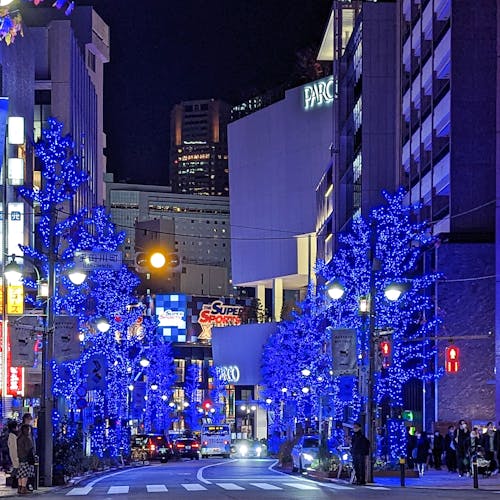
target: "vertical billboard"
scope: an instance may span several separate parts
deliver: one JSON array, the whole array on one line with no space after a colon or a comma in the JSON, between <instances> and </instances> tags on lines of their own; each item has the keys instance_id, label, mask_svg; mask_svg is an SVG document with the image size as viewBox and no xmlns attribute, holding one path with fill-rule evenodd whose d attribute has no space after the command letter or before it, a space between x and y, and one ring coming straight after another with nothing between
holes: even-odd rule
<instances>
[{"instance_id":1,"label":"vertical billboard","mask_svg":"<svg viewBox=\"0 0 500 500\"><path fill-rule=\"evenodd\" d=\"M160 333L164 339L175 342L184 342L187 340L186 336L187 326L186 328L187 318L187 296L182 294L162 294L156 296L155 312L158 320L158 328Z\"/></svg>"}]
</instances>

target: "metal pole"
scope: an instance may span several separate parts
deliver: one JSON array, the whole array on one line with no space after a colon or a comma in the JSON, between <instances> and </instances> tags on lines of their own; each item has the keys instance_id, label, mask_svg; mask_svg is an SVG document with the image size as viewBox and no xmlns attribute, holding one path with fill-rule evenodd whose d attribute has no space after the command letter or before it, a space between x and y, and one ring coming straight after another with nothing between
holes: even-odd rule
<instances>
[{"instance_id":1,"label":"metal pole","mask_svg":"<svg viewBox=\"0 0 500 500\"><path fill-rule=\"evenodd\" d=\"M51 362L53 358L54 350L55 297L56 281L55 243L54 238L55 212L50 214L50 243L48 251L48 293L46 315L47 318L46 322L44 338L45 342L42 351L42 400L39 414L40 422L40 442L42 467L41 468L41 480L45 487L52 486L53 472L53 425L52 416L53 408L52 377Z\"/></svg>"},{"instance_id":2,"label":"metal pole","mask_svg":"<svg viewBox=\"0 0 500 500\"><path fill-rule=\"evenodd\" d=\"M376 226L375 221L372 221L371 227L370 244L370 286L369 309L368 351L368 368L366 418L366 434L367 438L370 442L370 448L367 478L368 482L373 482L374 451L376 447L375 438L376 433L374 429L375 421L374 392L375 358L375 300L376 295L375 280L375 256Z\"/></svg>"}]
</instances>

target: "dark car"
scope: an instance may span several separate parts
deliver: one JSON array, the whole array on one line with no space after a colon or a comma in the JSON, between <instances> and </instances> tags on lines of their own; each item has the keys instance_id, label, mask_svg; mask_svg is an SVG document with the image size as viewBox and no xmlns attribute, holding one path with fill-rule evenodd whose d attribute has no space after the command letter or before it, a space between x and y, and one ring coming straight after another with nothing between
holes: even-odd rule
<instances>
[{"instance_id":1,"label":"dark car","mask_svg":"<svg viewBox=\"0 0 500 500\"><path fill-rule=\"evenodd\" d=\"M172 445L165 436L157 434L138 434L131 437L131 450L132 460L136 461L155 460L159 460L162 462L167 462L173 455L173 450Z\"/></svg>"},{"instance_id":2,"label":"dark car","mask_svg":"<svg viewBox=\"0 0 500 500\"><path fill-rule=\"evenodd\" d=\"M200 443L196 439L192 438L180 438L175 441L173 448L174 452L174 456L178 458L187 458L199 460L200 456Z\"/></svg>"}]
</instances>

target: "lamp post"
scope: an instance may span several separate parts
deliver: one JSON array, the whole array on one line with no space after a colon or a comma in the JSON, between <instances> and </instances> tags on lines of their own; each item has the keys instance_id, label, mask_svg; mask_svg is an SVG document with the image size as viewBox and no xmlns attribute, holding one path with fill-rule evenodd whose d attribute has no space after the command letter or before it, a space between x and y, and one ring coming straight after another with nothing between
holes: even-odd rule
<instances>
[{"instance_id":1,"label":"lamp post","mask_svg":"<svg viewBox=\"0 0 500 500\"><path fill-rule=\"evenodd\" d=\"M373 252L371 252L370 259L371 265L370 272L369 293L369 297L360 297L359 302L359 308L360 314L368 314L368 328L367 351L368 364L367 368L368 374L366 384L366 389L367 396L365 408L365 434L371 445L367 481L373 483L373 471L376 429L376 414L374 402L375 393L374 382L376 369L375 364L375 358L377 341L376 328L376 318L375 299L377 292L375 281L375 270L377 262ZM327 293L332 300L340 300L343 296L345 291L342 283L337 280L327 283ZM392 283L384 289L384 296L392 302L397 301L403 292L402 286L396 283Z\"/></svg>"},{"instance_id":2,"label":"lamp post","mask_svg":"<svg viewBox=\"0 0 500 500\"><path fill-rule=\"evenodd\" d=\"M54 356L54 335L55 315L54 302L56 286L56 261L54 252L49 252L48 265L48 277L46 281L42 279L37 267L33 266L37 275L38 295L47 297L46 303L44 341L41 366L42 376L41 401L38 416L38 425L40 445L40 455L42 460L41 477L44 486L52 486L53 460L53 431L52 414L53 410L52 375L50 364ZM19 282L22 277L22 268L14 259L19 258L23 259L26 257L13 255L11 262L4 266L4 277L11 282ZM82 273L75 275L72 271L68 276L73 283L75 279L77 284L81 284L87 275L82 278Z\"/></svg>"}]
</instances>

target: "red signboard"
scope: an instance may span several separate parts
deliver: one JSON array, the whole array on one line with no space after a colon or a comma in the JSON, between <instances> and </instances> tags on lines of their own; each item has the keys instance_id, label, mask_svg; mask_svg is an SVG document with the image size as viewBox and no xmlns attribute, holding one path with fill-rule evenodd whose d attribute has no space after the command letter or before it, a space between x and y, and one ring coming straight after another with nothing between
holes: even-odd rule
<instances>
[{"instance_id":1,"label":"red signboard","mask_svg":"<svg viewBox=\"0 0 500 500\"><path fill-rule=\"evenodd\" d=\"M3 352L3 344L2 340L3 332L3 326L0 320L0 358L2 362L2 371L6 376L6 394L15 397L24 395L24 369L21 367L16 367L12 366L10 334L7 335L7 367L3 366L4 359Z\"/></svg>"}]
</instances>

